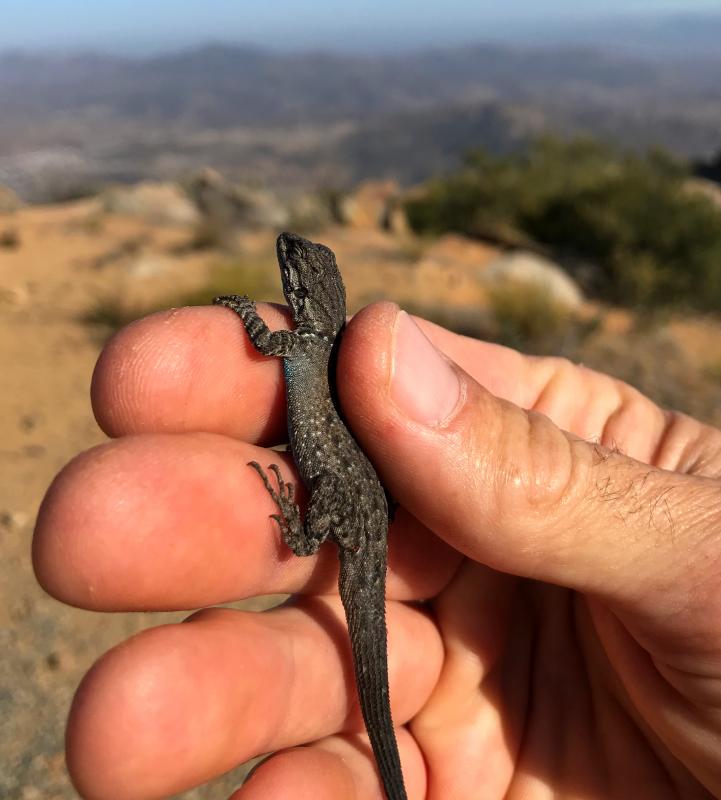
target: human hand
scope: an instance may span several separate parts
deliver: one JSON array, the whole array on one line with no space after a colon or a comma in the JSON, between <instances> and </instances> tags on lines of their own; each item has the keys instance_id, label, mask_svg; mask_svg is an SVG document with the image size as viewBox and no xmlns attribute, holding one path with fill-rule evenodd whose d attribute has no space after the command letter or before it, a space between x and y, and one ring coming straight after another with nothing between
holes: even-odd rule
<instances>
[{"instance_id":1,"label":"human hand","mask_svg":"<svg viewBox=\"0 0 721 800\"><path fill-rule=\"evenodd\" d=\"M431 341L466 372L451 367L394 307L386 304L366 308L351 322L341 349L338 376L341 403L352 428L401 508L391 529L388 602L391 696L409 798L571 797L614 798L710 797L721 793L721 604L717 576L721 544L721 433L682 416L664 413L628 386L558 359L533 359L418 322ZM44 588L63 601L95 610L188 609L266 593L293 592L295 603L263 614L211 608L194 615L189 623L147 630L102 657L81 683L68 722L68 766L83 796L116 800L161 797L205 781L256 754L278 750L235 795L235 799L380 797L373 761L362 734L343 618L335 587L336 558L333 546L306 560L287 554L269 517L274 506L247 462L279 460L262 448L284 440L284 400L280 362L257 355L236 318L214 307L157 314L125 329L106 347L96 370L92 396L97 418L114 440L77 457L55 480L40 511L34 545L35 570ZM263 316L283 327L279 311L264 307ZM292 476L292 461L282 455L282 470Z\"/></svg>"}]
</instances>

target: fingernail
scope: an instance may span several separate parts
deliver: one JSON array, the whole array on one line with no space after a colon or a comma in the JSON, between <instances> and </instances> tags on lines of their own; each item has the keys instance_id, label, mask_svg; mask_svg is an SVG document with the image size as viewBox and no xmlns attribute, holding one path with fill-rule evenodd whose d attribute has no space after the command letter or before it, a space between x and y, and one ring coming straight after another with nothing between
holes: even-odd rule
<instances>
[{"instance_id":1,"label":"fingernail","mask_svg":"<svg viewBox=\"0 0 721 800\"><path fill-rule=\"evenodd\" d=\"M461 388L457 372L432 344L407 313L401 311L396 319L390 393L395 404L414 421L431 426L440 424L452 413L458 404Z\"/></svg>"}]
</instances>

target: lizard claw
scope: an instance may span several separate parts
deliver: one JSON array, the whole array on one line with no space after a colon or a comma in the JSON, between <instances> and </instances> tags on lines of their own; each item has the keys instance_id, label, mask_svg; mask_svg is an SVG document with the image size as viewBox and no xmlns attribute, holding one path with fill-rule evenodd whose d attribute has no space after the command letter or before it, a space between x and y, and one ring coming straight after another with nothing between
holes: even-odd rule
<instances>
[{"instance_id":1,"label":"lizard claw","mask_svg":"<svg viewBox=\"0 0 721 800\"><path fill-rule=\"evenodd\" d=\"M281 474L279 468L277 464L270 464L269 469L275 474L278 484L280 496L285 496L285 483Z\"/></svg>"},{"instance_id":2,"label":"lizard claw","mask_svg":"<svg viewBox=\"0 0 721 800\"><path fill-rule=\"evenodd\" d=\"M258 462L252 461L247 464L254 469L258 473L262 480L266 489L274 501L279 505L281 504L279 496L271 484L266 473Z\"/></svg>"},{"instance_id":3,"label":"lizard claw","mask_svg":"<svg viewBox=\"0 0 721 800\"><path fill-rule=\"evenodd\" d=\"M301 536L302 528L298 506L293 502L294 494L294 485L284 481L278 465L270 464L268 468L276 477L278 484L278 492L274 489L267 474L258 462L252 461L248 463L260 476L266 489L278 507L280 513L269 516L276 521L286 542L295 541Z\"/></svg>"}]
</instances>

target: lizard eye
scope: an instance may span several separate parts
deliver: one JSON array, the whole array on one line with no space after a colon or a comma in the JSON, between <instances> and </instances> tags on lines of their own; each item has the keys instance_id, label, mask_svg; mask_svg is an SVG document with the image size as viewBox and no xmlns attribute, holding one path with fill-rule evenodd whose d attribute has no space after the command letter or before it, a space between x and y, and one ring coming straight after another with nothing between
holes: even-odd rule
<instances>
[{"instance_id":1,"label":"lizard eye","mask_svg":"<svg viewBox=\"0 0 721 800\"><path fill-rule=\"evenodd\" d=\"M302 300L306 298L308 294L307 290L301 287L302 288L295 289L294 292L295 297L299 299L300 300Z\"/></svg>"}]
</instances>

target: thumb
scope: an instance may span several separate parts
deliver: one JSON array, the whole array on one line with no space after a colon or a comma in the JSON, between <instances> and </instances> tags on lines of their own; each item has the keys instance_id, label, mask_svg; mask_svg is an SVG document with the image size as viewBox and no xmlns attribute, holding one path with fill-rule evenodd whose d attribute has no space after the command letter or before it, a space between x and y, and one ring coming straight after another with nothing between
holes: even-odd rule
<instances>
[{"instance_id":1,"label":"thumb","mask_svg":"<svg viewBox=\"0 0 721 800\"><path fill-rule=\"evenodd\" d=\"M676 624L685 631L696 597L708 624L709 595L716 596L717 572L721 547L717 533L721 516L721 494L716 481L661 470L562 431L547 417L495 397L435 348L409 316L388 303L366 308L353 319L344 338L338 369L339 396L352 428L395 499L444 540L469 557L501 571L557 584L590 594L638 617L638 622Z\"/></svg>"}]
</instances>

